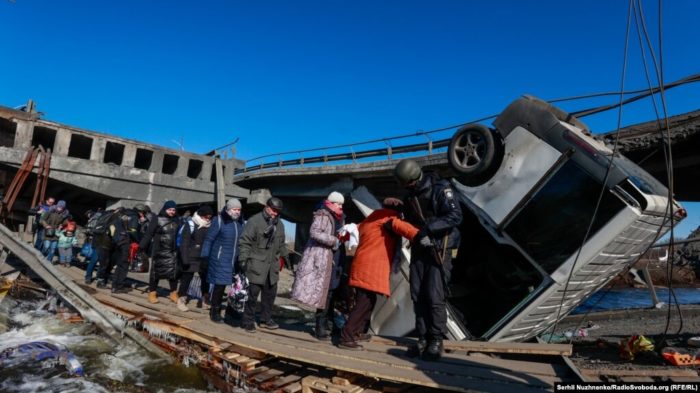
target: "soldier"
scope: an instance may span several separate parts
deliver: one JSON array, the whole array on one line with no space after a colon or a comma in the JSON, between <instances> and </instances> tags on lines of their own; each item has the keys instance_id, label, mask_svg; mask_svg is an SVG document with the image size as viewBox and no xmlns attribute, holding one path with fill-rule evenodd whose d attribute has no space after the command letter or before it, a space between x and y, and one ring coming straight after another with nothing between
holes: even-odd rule
<instances>
[{"instance_id":1,"label":"soldier","mask_svg":"<svg viewBox=\"0 0 700 393\"><path fill-rule=\"evenodd\" d=\"M245 225L240 240L239 270L245 273L249 281L248 300L246 304L243 317L242 326L247 332L255 332L255 311L257 303L257 298L262 292L261 301L260 327L272 330L279 327L273 320L271 313L276 295L280 269L279 258L288 259L288 250L285 243L285 235L284 226L278 216L283 208L283 203L279 198L271 197L267 202L262 212L252 216Z\"/></svg>"},{"instance_id":2,"label":"soldier","mask_svg":"<svg viewBox=\"0 0 700 393\"><path fill-rule=\"evenodd\" d=\"M412 250L409 279L416 320L416 330L418 334L418 342L409 348L408 355L414 357L419 355L428 360L439 360L443 350L442 339L446 332L446 294L449 290L447 286L449 282L453 255L459 247L460 235L458 227L462 220L462 213L449 182L432 173L424 173L414 160L404 159L395 166L395 176L408 193L405 202L406 221L421 229L414 238Z\"/></svg>"}]
</instances>

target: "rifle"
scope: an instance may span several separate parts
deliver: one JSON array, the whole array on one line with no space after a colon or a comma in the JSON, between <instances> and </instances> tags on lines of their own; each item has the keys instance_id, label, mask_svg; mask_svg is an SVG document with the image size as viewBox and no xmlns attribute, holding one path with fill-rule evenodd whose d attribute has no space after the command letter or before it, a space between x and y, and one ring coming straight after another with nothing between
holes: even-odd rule
<instances>
[{"instance_id":1,"label":"rifle","mask_svg":"<svg viewBox=\"0 0 700 393\"><path fill-rule=\"evenodd\" d=\"M446 252L447 240L448 235L445 235L443 243L443 253L441 254L436 244L431 241L431 245L430 248L433 254L433 256L439 267L443 284L444 290L446 297L450 297L451 293L444 268L444 253ZM412 206L423 226L427 225L427 220L426 220L421 207L416 197L409 197L409 200Z\"/></svg>"}]
</instances>

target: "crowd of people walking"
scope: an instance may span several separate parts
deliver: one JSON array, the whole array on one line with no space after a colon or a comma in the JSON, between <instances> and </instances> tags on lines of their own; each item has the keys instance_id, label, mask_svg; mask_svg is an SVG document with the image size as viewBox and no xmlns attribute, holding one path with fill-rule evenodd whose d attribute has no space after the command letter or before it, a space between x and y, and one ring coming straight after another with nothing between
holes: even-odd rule
<instances>
[{"instance_id":1,"label":"crowd of people walking","mask_svg":"<svg viewBox=\"0 0 700 393\"><path fill-rule=\"evenodd\" d=\"M448 182L431 173L424 173L415 161L403 160L395 167L395 176L408 195L402 200L390 197L383 201L382 206L357 225L346 222L344 195L334 190L314 208L308 239L295 272L290 298L315 310L314 334L318 340L329 340L335 332L339 338L339 347L348 350L363 350L362 342L369 340L370 318L379 296L390 297L390 274L398 270L403 237L411 243L410 283L418 340L408 351L409 356L420 356L428 360L438 360L442 354L446 325L445 299L452 260L460 241L458 227L463 216ZM157 215L146 204L137 204L130 208L89 211L86 215L86 239L81 251L86 258L85 284L92 285L97 267L97 288L107 288L110 281L112 294L122 294L134 290L127 279L130 269L149 270L148 302L159 303L158 287L162 280L166 281L170 299L181 312L187 312L189 297L199 297L199 306L209 309L210 320L215 323L231 323L237 311L241 311L241 327L251 334L259 327L272 331L280 327L273 319L273 307L277 294L280 271L286 266L291 269L285 231L280 215L284 209L282 199L270 197L261 211L245 220L242 214L242 203L237 199L230 199L218 214L208 205L201 206L191 215L179 216L176 201L165 201ZM73 250L77 246L76 225L64 201L50 197L34 209L37 224L35 245L49 262L69 266L74 259ZM347 317L337 324L336 311L340 303L344 303ZM346 266L346 247L349 243L355 246L352 263ZM343 275L350 291L340 290ZM192 285L196 276L201 284ZM259 307L260 311L256 325L256 311Z\"/></svg>"}]
</instances>

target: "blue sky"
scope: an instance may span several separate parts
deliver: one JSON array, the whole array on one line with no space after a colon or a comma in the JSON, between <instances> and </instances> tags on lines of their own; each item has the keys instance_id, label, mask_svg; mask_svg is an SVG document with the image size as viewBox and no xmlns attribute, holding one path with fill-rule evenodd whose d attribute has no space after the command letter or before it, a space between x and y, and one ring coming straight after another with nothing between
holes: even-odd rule
<instances>
[{"instance_id":1,"label":"blue sky","mask_svg":"<svg viewBox=\"0 0 700 393\"><path fill-rule=\"evenodd\" d=\"M337 1L130 1L107 2L83 1L0 0L0 34L4 37L0 66L0 105L19 106L32 97L47 119L175 148L180 139L188 151L205 152L240 137L236 155L243 160L276 152L346 143L404 134L457 124L498 112L520 94L532 94L545 99L619 90L628 4L624 1ZM676 0L664 2L663 39L664 79L669 82L700 71L699 35L696 24L700 1ZM671 115L700 109L700 83L668 91L668 108ZM637 36L632 30L625 88L638 89L647 87ZM622 125L654 119L650 100L623 109ZM641 1L654 45L658 44L657 1ZM594 131L615 130L617 111L584 119ZM564 109L574 110L616 101L615 97L561 104ZM683 234L700 225L699 210L690 203L691 215L678 231Z\"/></svg>"}]
</instances>

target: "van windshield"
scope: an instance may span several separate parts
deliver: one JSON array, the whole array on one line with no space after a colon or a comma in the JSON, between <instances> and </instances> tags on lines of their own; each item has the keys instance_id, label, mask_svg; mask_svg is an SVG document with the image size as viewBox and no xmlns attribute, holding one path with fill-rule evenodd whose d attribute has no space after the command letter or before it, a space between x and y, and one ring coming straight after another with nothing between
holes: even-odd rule
<instances>
[{"instance_id":1,"label":"van windshield","mask_svg":"<svg viewBox=\"0 0 700 393\"><path fill-rule=\"evenodd\" d=\"M552 273L574 253L581 245L593 215L602 185L591 177L572 161L568 161L534 196L504 229L511 237L537 263L548 273ZM624 203L608 190L606 190L589 235L589 239L625 207Z\"/></svg>"}]
</instances>

